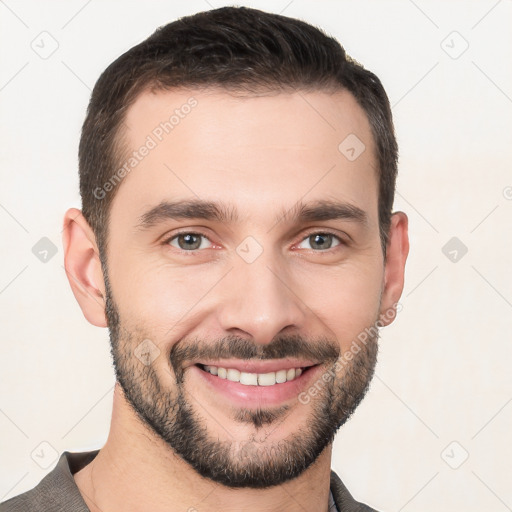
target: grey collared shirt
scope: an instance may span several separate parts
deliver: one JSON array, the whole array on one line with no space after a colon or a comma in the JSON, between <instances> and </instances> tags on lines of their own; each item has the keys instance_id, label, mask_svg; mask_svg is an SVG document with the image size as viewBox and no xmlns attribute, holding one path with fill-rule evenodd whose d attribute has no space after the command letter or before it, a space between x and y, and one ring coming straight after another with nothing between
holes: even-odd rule
<instances>
[{"instance_id":1,"label":"grey collared shirt","mask_svg":"<svg viewBox=\"0 0 512 512\"><path fill-rule=\"evenodd\" d=\"M99 450L78 453L64 452L61 456L55 468L43 478L36 487L20 495L10 499L0 504L0 512L90 512L80 493L74 479L73 475L92 461L97 454ZM329 512L376 512L375 510L354 500L336 473L331 471L330 485ZM323 510L314 512L323 512Z\"/></svg>"},{"instance_id":2,"label":"grey collared shirt","mask_svg":"<svg viewBox=\"0 0 512 512\"><path fill-rule=\"evenodd\" d=\"M331 490L330 489L329 495L329 499L328 512L340 512L337 507L335 503L333 495Z\"/></svg>"}]
</instances>

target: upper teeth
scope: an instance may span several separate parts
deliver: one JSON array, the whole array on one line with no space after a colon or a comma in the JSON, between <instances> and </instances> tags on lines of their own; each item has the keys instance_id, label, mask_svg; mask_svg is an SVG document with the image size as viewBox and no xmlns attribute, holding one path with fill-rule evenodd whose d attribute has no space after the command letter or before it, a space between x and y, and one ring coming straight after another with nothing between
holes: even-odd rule
<instances>
[{"instance_id":1,"label":"upper teeth","mask_svg":"<svg viewBox=\"0 0 512 512\"><path fill-rule=\"evenodd\" d=\"M279 383L290 381L300 376L302 372L302 368L297 368L285 369L274 372L264 373L256 373L240 372L239 370L231 368L227 369L222 367L204 365L204 369L210 373L224 379L234 382L238 382L244 385L263 386L270 386Z\"/></svg>"}]
</instances>

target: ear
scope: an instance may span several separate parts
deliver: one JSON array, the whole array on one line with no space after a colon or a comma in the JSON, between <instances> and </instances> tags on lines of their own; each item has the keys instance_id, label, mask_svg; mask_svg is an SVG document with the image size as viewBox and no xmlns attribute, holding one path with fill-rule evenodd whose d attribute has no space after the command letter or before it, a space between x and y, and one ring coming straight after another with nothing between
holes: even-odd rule
<instances>
[{"instance_id":1,"label":"ear","mask_svg":"<svg viewBox=\"0 0 512 512\"><path fill-rule=\"evenodd\" d=\"M65 213L63 227L64 264L67 276L74 295L79 304L86 319L92 324L99 327L107 327L107 321L105 313L105 289L99 253L94 233L79 209L71 208Z\"/></svg>"},{"instance_id":2,"label":"ear","mask_svg":"<svg viewBox=\"0 0 512 512\"><path fill-rule=\"evenodd\" d=\"M409 250L408 227L408 219L406 214L402 212L397 212L392 215L387 246L383 288L381 303L380 320L382 326L390 325L396 316L396 306L402 293L404 284L404 279L405 265Z\"/></svg>"}]
</instances>

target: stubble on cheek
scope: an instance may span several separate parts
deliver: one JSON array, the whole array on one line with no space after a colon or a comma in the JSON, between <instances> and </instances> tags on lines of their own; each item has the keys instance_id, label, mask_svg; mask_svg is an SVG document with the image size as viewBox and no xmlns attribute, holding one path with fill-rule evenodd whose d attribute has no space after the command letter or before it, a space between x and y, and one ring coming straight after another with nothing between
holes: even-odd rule
<instances>
[{"instance_id":1,"label":"stubble on cheek","mask_svg":"<svg viewBox=\"0 0 512 512\"><path fill-rule=\"evenodd\" d=\"M296 355L332 361L340 357L340 347L333 344L332 339L324 345L304 338L271 345L266 353L242 340L223 339L217 343L194 340L185 345L178 343L164 347L148 329L139 325L120 324L118 312L111 302L110 311L111 344L116 376L132 408L143 423L168 444L170 448L202 475L218 483L234 487L262 488L279 484L297 476L310 466L333 439L336 431L350 416L366 392L376 359L376 342L368 342L348 365L336 377L324 385L309 405L295 404L288 408L249 410L232 408L231 417L220 410L218 419L211 417L187 388L187 373L185 365L201 356L229 356L248 358L265 355L269 359L290 356L290 347L295 346ZM136 348L145 340L151 340L161 352L148 366L136 357ZM244 439L236 439L228 430L237 424L255 427ZM300 420L290 424L287 417L293 413ZM222 435L215 434L217 428Z\"/></svg>"}]
</instances>

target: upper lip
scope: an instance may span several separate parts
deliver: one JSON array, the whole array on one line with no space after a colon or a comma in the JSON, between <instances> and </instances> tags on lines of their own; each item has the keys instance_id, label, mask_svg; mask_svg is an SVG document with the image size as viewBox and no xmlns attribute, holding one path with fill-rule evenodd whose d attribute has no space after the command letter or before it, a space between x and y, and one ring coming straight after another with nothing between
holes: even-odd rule
<instances>
[{"instance_id":1,"label":"upper lip","mask_svg":"<svg viewBox=\"0 0 512 512\"><path fill-rule=\"evenodd\" d=\"M294 368L303 368L320 364L315 361L311 361L295 359L269 360L256 360L223 359L225 360L209 361L199 361L197 364L209 366L214 366L229 369L236 369L242 372L253 373L266 373L275 372L281 370L286 370Z\"/></svg>"}]
</instances>

